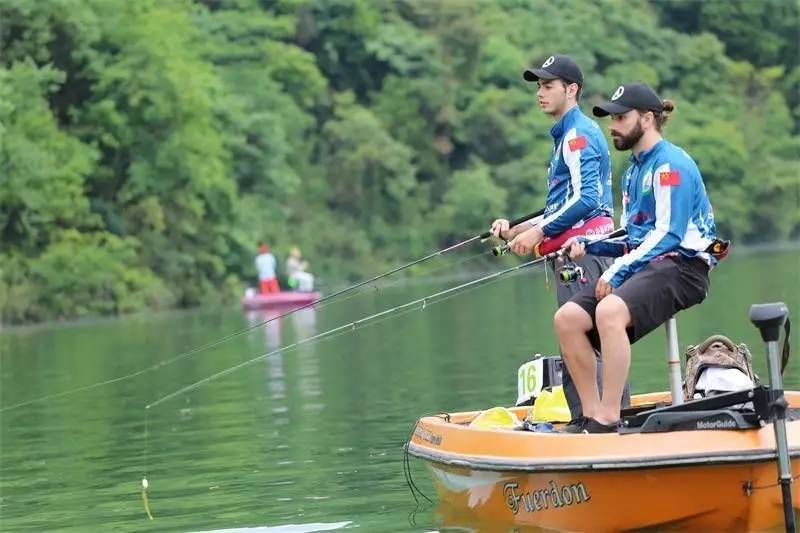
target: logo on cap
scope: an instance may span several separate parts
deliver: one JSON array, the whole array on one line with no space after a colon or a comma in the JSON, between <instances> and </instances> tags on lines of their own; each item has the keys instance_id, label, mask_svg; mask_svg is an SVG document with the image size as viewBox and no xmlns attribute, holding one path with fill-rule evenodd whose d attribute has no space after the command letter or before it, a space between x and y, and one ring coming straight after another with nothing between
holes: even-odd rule
<instances>
[{"instance_id":1,"label":"logo on cap","mask_svg":"<svg viewBox=\"0 0 800 533\"><path fill-rule=\"evenodd\" d=\"M624 92L624 88L623 86L619 86L611 98L612 102L618 99L622 96Z\"/></svg>"},{"instance_id":2,"label":"logo on cap","mask_svg":"<svg viewBox=\"0 0 800 533\"><path fill-rule=\"evenodd\" d=\"M554 63L555 59L554 56L551 56L547 59L546 59L541 68L545 68L549 66Z\"/></svg>"}]
</instances>

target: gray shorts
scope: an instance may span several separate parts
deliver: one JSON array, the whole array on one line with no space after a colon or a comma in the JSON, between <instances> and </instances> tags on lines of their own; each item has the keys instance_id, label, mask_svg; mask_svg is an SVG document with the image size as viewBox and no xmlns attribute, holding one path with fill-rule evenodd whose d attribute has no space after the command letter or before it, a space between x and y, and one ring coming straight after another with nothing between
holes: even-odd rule
<instances>
[{"instance_id":1,"label":"gray shorts","mask_svg":"<svg viewBox=\"0 0 800 533\"><path fill-rule=\"evenodd\" d=\"M592 287L592 295L597 280L614 261L610 258L592 255L588 254L574 263L584 269L585 282L579 281L567 284L557 281L557 298L559 307L583 291L588 287ZM572 418L576 419L583 415L579 395L566 365L562 365L562 384ZM597 371L596 380L599 391L602 395L602 383L601 379L602 365L598 344L595 352ZM626 382L621 403L621 407L627 407L630 403L630 385ZM561 264L557 263L552 265L555 274L561 268Z\"/></svg>"},{"instance_id":2,"label":"gray shorts","mask_svg":"<svg viewBox=\"0 0 800 533\"><path fill-rule=\"evenodd\" d=\"M558 306L560 307L572 299L573 296L581 292L585 287L589 286L594 287L597 280L613 262L613 259L604 257L587 254L582 258L574 263L584 269L585 282L577 281L572 283L566 284L556 280L557 287L556 291ZM551 264L554 273L557 273L563 264L560 262L555 262Z\"/></svg>"}]
</instances>

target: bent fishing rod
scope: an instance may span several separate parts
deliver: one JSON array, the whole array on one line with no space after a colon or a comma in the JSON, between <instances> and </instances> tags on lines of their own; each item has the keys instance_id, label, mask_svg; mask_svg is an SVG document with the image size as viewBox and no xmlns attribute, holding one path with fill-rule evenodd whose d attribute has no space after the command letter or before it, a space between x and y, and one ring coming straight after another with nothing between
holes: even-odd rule
<instances>
[{"instance_id":1,"label":"bent fishing rod","mask_svg":"<svg viewBox=\"0 0 800 533\"><path fill-rule=\"evenodd\" d=\"M457 249L478 240L484 240L492 236L491 229L487 231L391 270L335 292L321 298L285 312L269 319L232 333L216 340L180 353L156 364L126 375L87 385L66 391L21 402L0 408L0 412L11 410L21 407L68 396L81 392L131 379L219 345L245 334L255 329L313 306L318 306L325 302L387 277L433 258ZM513 227L543 214L544 208L509 221L509 227Z\"/></svg>"}]
</instances>

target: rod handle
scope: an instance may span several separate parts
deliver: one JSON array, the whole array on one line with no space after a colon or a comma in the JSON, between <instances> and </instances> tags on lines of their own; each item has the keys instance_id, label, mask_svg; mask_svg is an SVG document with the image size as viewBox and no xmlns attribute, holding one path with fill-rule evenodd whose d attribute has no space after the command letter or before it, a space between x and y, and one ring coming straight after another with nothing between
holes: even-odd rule
<instances>
[{"instance_id":1,"label":"rod handle","mask_svg":"<svg viewBox=\"0 0 800 533\"><path fill-rule=\"evenodd\" d=\"M510 220L509 225L510 228L520 224L545 213L543 208L532 213ZM488 238L492 236L491 230L487 230L487 231L480 235L480 239L484 239Z\"/></svg>"},{"instance_id":2,"label":"rod handle","mask_svg":"<svg viewBox=\"0 0 800 533\"><path fill-rule=\"evenodd\" d=\"M624 228L620 228L610 233L594 237L585 237L587 240L587 244L593 243L625 236L628 231ZM492 252L494 256L499 256L507 254L511 251L509 243L504 243L506 244L499 245L492 248ZM568 251L561 249L544 256L549 260L558 258L566 255Z\"/></svg>"}]
</instances>

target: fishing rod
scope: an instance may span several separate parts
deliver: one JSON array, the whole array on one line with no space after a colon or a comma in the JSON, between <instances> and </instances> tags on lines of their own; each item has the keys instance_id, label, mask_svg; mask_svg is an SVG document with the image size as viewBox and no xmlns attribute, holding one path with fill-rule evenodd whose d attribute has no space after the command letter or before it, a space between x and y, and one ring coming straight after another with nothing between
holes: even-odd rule
<instances>
[{"instance_id":1,"label":"fishing rod","mask_svg":"<svg viewBox=\"0 0 800 533\"><path fill-rule=\"evenodd\" d=\"M409 311L414 310L414 306L419 306L422 311L429 305L443 301L445 296L453 296L464 289L477 286L483 283L495 281L500 277L537 264L549 262L568 257L572 247L560 249L529 261L435 293L334 328L250 359L168 394L145 406L147 410L178 396L196 389L205 384L272 356L292 349L310 342L315 342L348 330L353 331L358 327L381 318L386 318L400 311ZM620 228L608 234L593 236L579 236L579 242L587 245L619 238L627 235L627 228ZM510 246L507 244L501 248L506 249L510 250ZM515 221L515 225L520 222Z\"/></svg>"},{"instance_id":2,"label":"fishing rod","mask_svg":"<svg viewBox=\"0 0 800 533\"><path fill-rule=\"evenodd\" d=\"M301 310L321 303L336 297L404 270L428 260L459 248L478 240L485 240L492 236L491 229L487 231L428 255L393 269L369 279L360 282L356 284L321 298L315 302L311 302L252 327L258 327ZM509 227L513 227L543 214L545 209L541 209L531 213L514 219L509 222ZM253 328L248 328L246 331Z\"/></svg>"},{"instance_id":3,"label":"fishing rod","mask_svg":"<svg viewBox=\"0 0 800 533\"><path fill-rule=\"evenodd\" d=\"M316 300L240 330L213 341L178 354L156 364L123 376L102 381L58 393L52 394L6 406L0 407L0 412L7 411L26 406L72 395L108 385L125 381L160 368L222 344L256 329L310 307L320 305L337 297L428 260L464 246L477 240L485 240L492 235L491 229L482 233L379 275L340 290ZM509 226L513 227L543 214L545 209L541 209L532 213L514 219L509 222Z\"/></svg>"},{"instance_id":4,"label":"fishing rod","mask_svg":"<svg viewBox=\"0 0 800 533\"><path fill-rule=\"evenodd\" d=\"M731 241L719 238L715 238L707 247L704 252L712 256L718 261L725 259L729 254L731 247ZM590 236L588 235L578 236L578 242L587 245L597 242L619 238L627 235L627 228L620 228L608 234L597 236ZM491 248L493 256L501 256L511 252L511 244L508 242Z\"/></svg>"},{"instance_id":5,"label":"fishing rod","mask_svg":"<svg viewBox=\"0 0 800 533\"><path fill-rule=\"evenodd\" d=\"M272 356L292 349L310 342L319 341L331 336L348 330L352 331L368 322L372 322L379 318L385 318L398 312L414 310L415 306L420 306L421 311L429 305L443 301L445 296L453 296L464 289L500 279L500 277L531 266L568 257L570 249L563 248L532 260L520 264L438 292L385 310L352 322L342 325L250 359L168 394L145 406L146 410L224 376ZM585 243L595 243L620 237L627 234L625 227L608 234L583 238Z\"/></svg>"},{"instance_id":6,"label":"fishing rod","mask_svg":"<svg viewBox=\"0 0 800 533\"><path fill-rule=\"evenodd\" d=\"M622 237L627 235L627 230L624 228L620 228L607 234L596 236L583 235L578 237L578 242L588 245L593 243ZM505 255L511 252L511 247L510 243L504 243L506 244L496 246L491 249L494 256L500 256Z\"/></svg>"},{"instance_id":7,"label":"fishing rod","mask_svg":"<svg viewBox=\"0 0 800 533\"><path fill-rule=\"evenodd\" d=\"M464 289L471 288L487 282L495 281L500 277L531 266L563 257L567 254L567 250L562 249L529 261L438 292L382 311L323 332L242 362L166 395L145 406L145 409L150 409L171 399L196 389L201 386L272 356L295 348L310 342L316 342L343 332L354 331L359 327L375 321L380 318L387 318L401 311L410 311L415 310L417 305L421 311L428 306L444 300L446 296L453 296Z\"/></svg>"}]
</instances>

